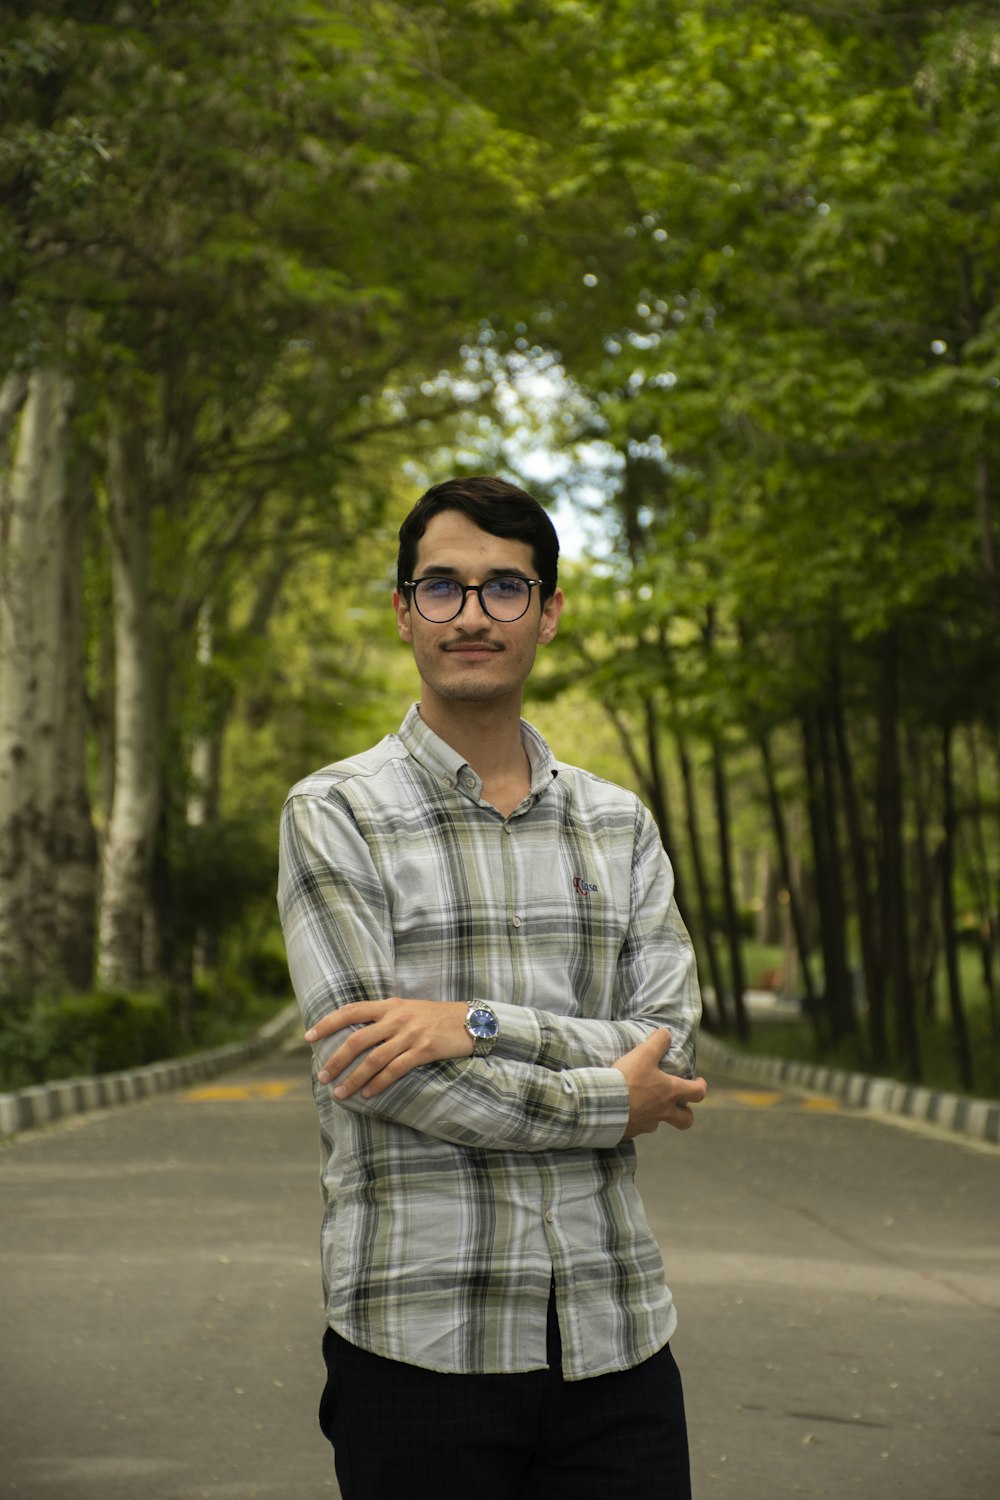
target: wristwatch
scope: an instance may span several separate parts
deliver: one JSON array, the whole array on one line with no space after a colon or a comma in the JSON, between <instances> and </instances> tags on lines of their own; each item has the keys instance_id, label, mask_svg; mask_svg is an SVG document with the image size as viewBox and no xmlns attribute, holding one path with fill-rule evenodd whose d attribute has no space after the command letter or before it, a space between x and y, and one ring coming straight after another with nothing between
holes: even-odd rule
<instances>
[{"instance_id":1,"label":"wristwatch","mask_svg":"<svg viewBox=\"0 0 1000 1500\"><path fill-rule=\"evenodd\" d=\"M500 1028L499 1021L494 1011L487 1005L480 1003L474 1003L469 1006L465 1021L465 1028L473 1041L473 1057L487 1057L492 1050L499 1035Z\"/></svg>"}]
</instances>

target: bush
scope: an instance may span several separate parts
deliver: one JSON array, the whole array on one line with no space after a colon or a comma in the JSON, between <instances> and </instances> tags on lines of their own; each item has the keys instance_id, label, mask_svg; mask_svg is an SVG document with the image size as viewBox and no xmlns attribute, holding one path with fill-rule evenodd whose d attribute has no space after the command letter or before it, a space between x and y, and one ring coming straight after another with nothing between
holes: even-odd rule
<instances>
[{"instance_id":1,"label":"bush","mask_svg":"<svg viewBox=\"0 0 1000 1500\"><path fill-rule=\"evenodd\" d=\"M135 1067L171 1055L174 1028L166 1000L159 995L98 992L37 1000L33 1005L16 1002L6 1004L0 1014L0 1084L7 1091L54 1079Z\"/></svg>"},{"instance_id":2,"label":"bush","mask_svg":"<svg viewBox=\"0 0 1000 1500\"><path fill-rule=\"evenodd\" d=\"M134 1068L187 1052L239 1040L271 1019L280 1007L277 997L238 987L218 986L197 992L192 1034L181 1037L175 999L168 993L95 992L40 999L31 1004L15 997L0 998L0 1091L11 1091L52 1080Z\"/></svg>"}]
</instances>

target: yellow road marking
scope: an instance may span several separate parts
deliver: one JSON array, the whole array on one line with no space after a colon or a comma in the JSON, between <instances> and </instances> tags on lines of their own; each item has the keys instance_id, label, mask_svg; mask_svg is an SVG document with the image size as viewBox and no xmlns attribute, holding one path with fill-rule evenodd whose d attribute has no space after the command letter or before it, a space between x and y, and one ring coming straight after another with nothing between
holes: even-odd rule
<instances>
[{"instance_id":1,"label":"yellow road marking","mask_svg":"<svg viewBox=\"0 0 1000 1500\"><path fill-rule=\"evenodd\" d=\"M303 1089L304 1084L294 1081L262 1080L243 1084L222 1084L208 1085L190 1090L185 1097L194 1102L243 1102L262 1099L280 1099L295 1091ZM777 1105L784 1105L815 1112L835 1111L841 1108L840 1100L823 1097L803 1098L773 1090L725 1090L720 1094L718 1103L724 1098L753 1109L770 1109Z\"/></svg>"},{"instance_id":2,"label":"yellow road marking","mask_svg":"<svg viewBox=\"0 0 1000 1500\"><path fill-rule=\"evenodd\" d=\"M805 1097L773 1090L752 1090L724 1089L720 1087L714 1095L710 1093L706 1104L732 1102L752 1109L770 1109L776 1106L815 1112L828 1112L841 1110L842 1104L840 1100L821 1096Z\"/></svg>"},{"instance_id":3,"label":"yellow road marking","mask_svg":"<svg viewBox=\"0 0 1000 1500\"><path fill-rule=\"evenodd\" d=\"M255 1099L279 1099L301 1086L295 1082L279 1081L263 1081L241 1085L212 1085L192 1090L186 1096L191 1100L197 1102L243 1101Z\"/></svg>"}]
</instances>

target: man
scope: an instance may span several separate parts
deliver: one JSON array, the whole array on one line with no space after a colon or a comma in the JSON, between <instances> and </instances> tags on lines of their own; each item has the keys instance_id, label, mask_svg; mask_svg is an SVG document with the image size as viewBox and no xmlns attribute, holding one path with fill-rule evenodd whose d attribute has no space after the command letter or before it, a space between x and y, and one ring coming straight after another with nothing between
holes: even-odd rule
<instances>
[{"instance_id":1,"label":"man","mask_svg":"<svg viewBox=\"0 0 1000 1500\"><path fill-rule=\"evenodd\" d=\"M399 637L412 647L422 692L396 735L297 784L283 812L279 900L293 982L319 1062L315 1082L323 1149L326 1386L320 1412L345 1500L599 1500L685 1500L690 1495L683 1395L668 1343L676 1321L660 1258L634 1186L634 1136L666 1122L685 1130L706 1086L692 1075L700 1005L691 945L674 906L672 874L649 815L632 794L559 761L519 713L537 646L553 640L564 599L557 583L558 542L548 515L531 495L499 479L481 477L438 484L424 495L401 526L395 610Z\"/></svg>"}]
</instances>

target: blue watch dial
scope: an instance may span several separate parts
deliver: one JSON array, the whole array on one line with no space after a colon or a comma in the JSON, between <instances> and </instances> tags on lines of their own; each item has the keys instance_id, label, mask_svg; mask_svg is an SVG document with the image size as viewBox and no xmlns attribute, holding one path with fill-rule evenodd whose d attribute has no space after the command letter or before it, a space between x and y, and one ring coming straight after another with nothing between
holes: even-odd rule
<instances>
[{"instance_id":1,"label":"blue watch dial","mask_svg":"<svg viewBox=\"0 0 1000 1500\"><path fill-rule=\"evenodd\" d=\"M499 1031L499 1023L495 1014L489 1009L478 1007L469 1011L467 1018L467 1026L471 1033L478 1038L489 1039L496 1037Z\"/></svg>"}]
</instances>

